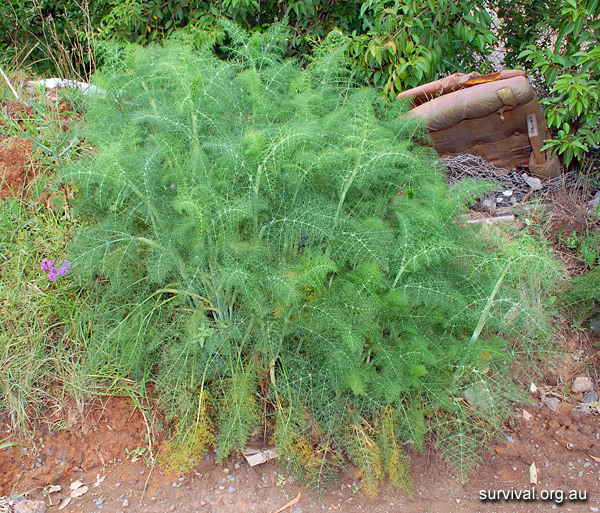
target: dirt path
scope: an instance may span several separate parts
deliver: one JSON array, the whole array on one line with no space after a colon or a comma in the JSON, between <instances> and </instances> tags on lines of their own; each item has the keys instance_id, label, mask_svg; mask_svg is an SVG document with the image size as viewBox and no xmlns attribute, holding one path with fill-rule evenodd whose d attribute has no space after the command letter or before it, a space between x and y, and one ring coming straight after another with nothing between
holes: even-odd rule
<instances>
[{"instance_id":1,"label":"dirt path","mask_svg":"<svg viewBox=\"0 0 600 513\"><path fill-rule=\"evenodd\" d=\"M323 511L360 512L466 512L537 511L592 512L600 510L600 420L594 408L582 405L583 393L573 393L570 384L575 376L558 376L550 372L547 380L556 384L540 384L539 393L529 395L530 404L515 406L514 419L505 429L506 438L491 447L484 464L466 484L461 484L432 450L427 454L408 453L414 478L415 498L409 498L396 488L384 488L376 499L370 499L361 491L355 469L351 468L341 475L337 486L328 492L323 503L318 503L311 494L273 461L251 468L245 460L232 460L223 465L215 465L213 452L209 453L192 472L182 476L167 476L157 467L151 468L141 455L147 430L143 417L126 398L110 398L88 410L85 419L61 419L71 423L71 427L52 433L45 427L37 430L35 442L29 441L22 447L14 446L0 451L0 495L12 496L26 492L28 499L45 501L49 511L58 511L58 504L69 495L71 483L78 481L90 488L61 510L67 513L104 511L160 513L174 511L186 513L275 512L299 496L299 500L284 511L291 513L314 513ZM506 501L482 501L479 494L511 489L517 491L535 490L536 500ZM581 369L579 350L560 359L563 374ZM538 475L537 487L530 486L530 465L536 464ZM51 485L58 485L62 489L48 495ZM576 500L568 500L570 491L576 493ZM589 379L589 371L579 376ZM2 423L2 439L7 425Z\"/></svg>"}]
</instances>

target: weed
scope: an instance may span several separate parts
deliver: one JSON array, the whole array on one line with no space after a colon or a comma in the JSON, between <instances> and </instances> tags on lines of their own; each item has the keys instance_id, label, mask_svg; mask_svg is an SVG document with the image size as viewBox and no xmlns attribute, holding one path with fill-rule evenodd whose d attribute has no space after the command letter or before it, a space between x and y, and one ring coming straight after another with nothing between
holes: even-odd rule
<instances>
[{"instance_id":1,"label":"weed","mask_svg":"<svg viewBox=\"0 0 600 513\"><path fill-rule=\"evenodd\" d=\"M69 259L97 303L85 364L112 367L140 382L155 380L161 403L176 429L166 451L179 469L192 465L206 445L214 442L220 462L241 449L260 422L274 426L273 439L283 460L322 495L347 456L361 469L367 493L375 493L384 478L410 488L410 478L401 443L409 441L421 448L430 429L436 431L439 448L464 478L500 421L514 390L506 373L514 350L533 353L550 335L548 298L558 277L556 262L528 235L502 243L502 252L489 249L500 241L485 240L454 222L470 193L469 182L450 193L430 154L413 143L422 130L414 120L404 118L402 103L386 103L373 90L356 88L340 50L325 51L305 70L282 58L287 46L281 26L253 36L225 22L230 42L227 60L214 57L211 48L192 49L177 42L131 51L135 58L111 63L97 77L107 95L90 100L86 137L99 151L65 168L61 179L76 186L78 214L91 221L74 239ZM478 397L478 408L467 408L460 399L469 387Z\"/></svg>"},{"instance_id":2,"label":"weed","mask_svg":"<svg viewBox=\"0 0 600 513\"><path fill-rule=\"evenodd\" d=\"M128 458L131 462L135 462L142 458L145 460L147 460L149 450L148 447L137 447L130 451L127 447L125 450Z\"/></svg>"},{"instance_id":3,"label":"weed","mask_svg":"<svg viewBox=\"0 0 600 513\"><path fill-rule=\"evenodd\" d=\"M12 441L8 441L10 438L10 436L0 440L0 450L2 449L6 449L13 446L21 446L22 444Z\"/></svg>"}]
</instances>

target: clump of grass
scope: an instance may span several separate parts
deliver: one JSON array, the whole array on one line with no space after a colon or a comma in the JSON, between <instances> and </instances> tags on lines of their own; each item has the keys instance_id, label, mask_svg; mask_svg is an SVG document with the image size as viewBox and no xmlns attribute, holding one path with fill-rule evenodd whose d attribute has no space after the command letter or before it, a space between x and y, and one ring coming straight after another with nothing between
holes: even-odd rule
<instances>
[{"instance_id":1,"label":"clump of grass","mask_svg":"<svg viewBox=\"0 0 600 513\"><path fill-rule=\"evenodd\" d=\"M77 364L85 336L86 324L81 322L86 305L80 289L68 275L52 282L41 268L42 258L64 259L64 248L76 226L76 222L26 198L18 199L10 198L0 202L0 259L1 263L0 302L0 404L10 415L13 428L26 429L44 407L62 402L66 396L81 397L80 387L82 379L78 374Z\"/></svg>"},{"instance_id":2,"label":"clump of grass","mask_svg":"<svg viewBox=\"0 0 600 513\"><path fill-rule=\"evenodd\" d=\"M43 413L56 429L65 425L65 406L72 405L81 413L87 400L98 394L128 394L140 404L143 392L114 368L95 369L85 364L92 311L90 298L80 284L66 257L66 246L81 224L71 212L70 202L73 192L70 188L57 186L53 176L63 163L70 159L77 146L74 126L70 130L63 113L59 113L57 105L48 103L42 90L39 95L28 96L18 117L4 116L0 131L4 136L28 139L34 141L33 158L29 160L28 187L0 201L0 345L0 413L8 413L12 429L28 432Z\"/></svg>"}]
</instances>

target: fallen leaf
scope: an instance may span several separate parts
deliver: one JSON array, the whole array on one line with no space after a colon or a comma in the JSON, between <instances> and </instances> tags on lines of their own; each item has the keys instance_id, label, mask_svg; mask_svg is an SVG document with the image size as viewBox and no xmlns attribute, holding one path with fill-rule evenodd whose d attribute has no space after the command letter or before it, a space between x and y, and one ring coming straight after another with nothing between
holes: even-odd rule
<instances>
[{"instance_id":1,"label":"fallen leaf","mask_svg":"<svg viewBox=\"0 0 600 513\"><path fill-rule=\"evenodd\" d=\"M273 513L280 513L286 509L296 504L297 504L301 497L301 492L299 492L298 496L294 499L286 504L276 511Z\"/></svg>"},{"instance_id":2,"label":"fallen leaf","mask_svg":"<svg viewBox=\"0 0 600 513\"><path fill-rule=\"evenodd\" d=\"M62 486L60 485L49 485L47 488L47 493L49 494L57 492L62 490Z\"/></svg>"},{"instance_id":3,"label":"fallen leaf","mask_svg":"<svg viewBox=\"0 0 600 513\"><path fill-rule=\"evenodd\" d=\"M80 480L76 480L70 484L70 489L73 491L83 486L83 482Z\"/></svg>"},{"instance_id":4,"label":"fallen leaf","mask_svg":"<svg viewBox=\"0 0 600 513\"><path fill-rule=\"evenodd\" d=\"M536 385L532 382L530 386L530 391L532 394L536 394L538 391L538 389Z\"/></svg>"},{"instance_id":5,"label":"fallen leaf","mask_svg":"<svg viewBox=\"0 0 600 513\"><path fill-rule=\"evenodd\" d=\"M71 498L75 498L79 497L83 495L89 491L89 487L87 486L83 486L81 487L76 489L70 492L70 496Z\"/></svg>"},{"instance_id":6,"label":"fallen leaf","mask_svg":"<svg viewBox=\"0 0 600 513\"><path fill-rule=\"evenodd\" d=\"M105 480L106 476L107 475L105 475L101 477L100 478L98 474L97 477L96 481L93 486L94 488L97 487Z\"/></svg>"},{"instance_id":7,"label":"fallen leaf","mask_svg":"<svg viewBox=\"0 0 600 513\"><path fill-rule=\"evenodd\" d=\"M530 484L537 484L537 469L535 463L533 462L530 467L529 474L530 472Z\"/></svg>"},{"instance_id":8,"label":"fallen leaf","mask_svg":"<svg viewBox=\"0 0 600 513\"><path fill-rule=\"evenodd\" d=\"M272 459L277 457L277 452L273 449L267 449L261 450L261 449L248 446L244 451L244 456L251 467L264 463Z\"/></svg>"},{"instance_id":9,"label":"fallen leaf","mask_svg":"<svg viewBox=\"0 0 600 513\"><path fill-rule=\"evenodd\" d=\"M71 497L67 497L63 499L58 507L58 510L60 510L66 507L71 501Z\"/></svg>"},{"instance_id":10,"label":"fallen leaf","mask_svg":"<svg viewBox=\"0 0 600 513\"><path fill-rule=\"evenodd\" d=\"M532 414L531 414L527 411L526 410L522 410L523 418L527 421L532 419Z\"/></svg>"}]
</instances>

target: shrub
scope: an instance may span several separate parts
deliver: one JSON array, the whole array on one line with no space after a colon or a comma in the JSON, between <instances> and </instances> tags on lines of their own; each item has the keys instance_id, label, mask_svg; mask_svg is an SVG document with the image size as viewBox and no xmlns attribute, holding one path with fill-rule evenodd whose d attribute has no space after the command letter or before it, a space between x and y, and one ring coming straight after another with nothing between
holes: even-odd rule
<instances>
[{"instance_id":1,"label":"shrub","mask_svg":"<svg viewBox=\"0 0 600 513\"><path fill-rule=\"evenodd\" d=\"M384 101L375 91L354 85L341 49L320 48L306 70L284 57L287 46L280 25L251 36L228 24L228 60L217 59L209 47L196 51L176 41L143 50L133 47L99 74L96 81L107 93L90 101L86 137L97 150L64 171L63 180L76 182L79 213L88 224L71 246L71 269L80 271L98 299L88 365L118 367L137 379L156 381L163 405L185 447L197 447L214 424L218 460L240 451L260 421L271 427L281 458L317 489L324 490L346 455L362 470L367 489L374 494L383 476L409 486L402 443L422 447L429 432L438 433L438 446L463 474L469 470L500 419L510 386L505 373L512 345L522 349L548 335L547 315L540 306L540 290L551 290L554 266L526 236L493 251L494 242L479 238L455 221L471 191L468 182L449 191L431 152L414 143L424 133L414 120L403 118L404 104ZM478 406L469 408L460 397L470 388Z\"/></svg>"},{"instance_id":2,"label":"shrub","mask_svg":"<svg viewBox=\"0 0 600 513\"><path fill-rule=\"evenodd\" d=\"M521 51L514 61L529 67L535 72L547 96L540 101L544 106L548 123L553 132L553 138L546 142L546 148L551 148L561 156L566 166L583 162L586 157L600 145L600 117L600 48L599 44L600 20L597 14L599 5L598 0L573 0L557 1L553 0L535 3L513 11L513 3L501 2L501 15L505 15L504 26L506 27L504 37L514 50ZM515 26L530 27L524 33L518 32L519 37L515 37ZM511 18L516 15L524 23L515 23Z\"/></svg>"}]
</instances>

